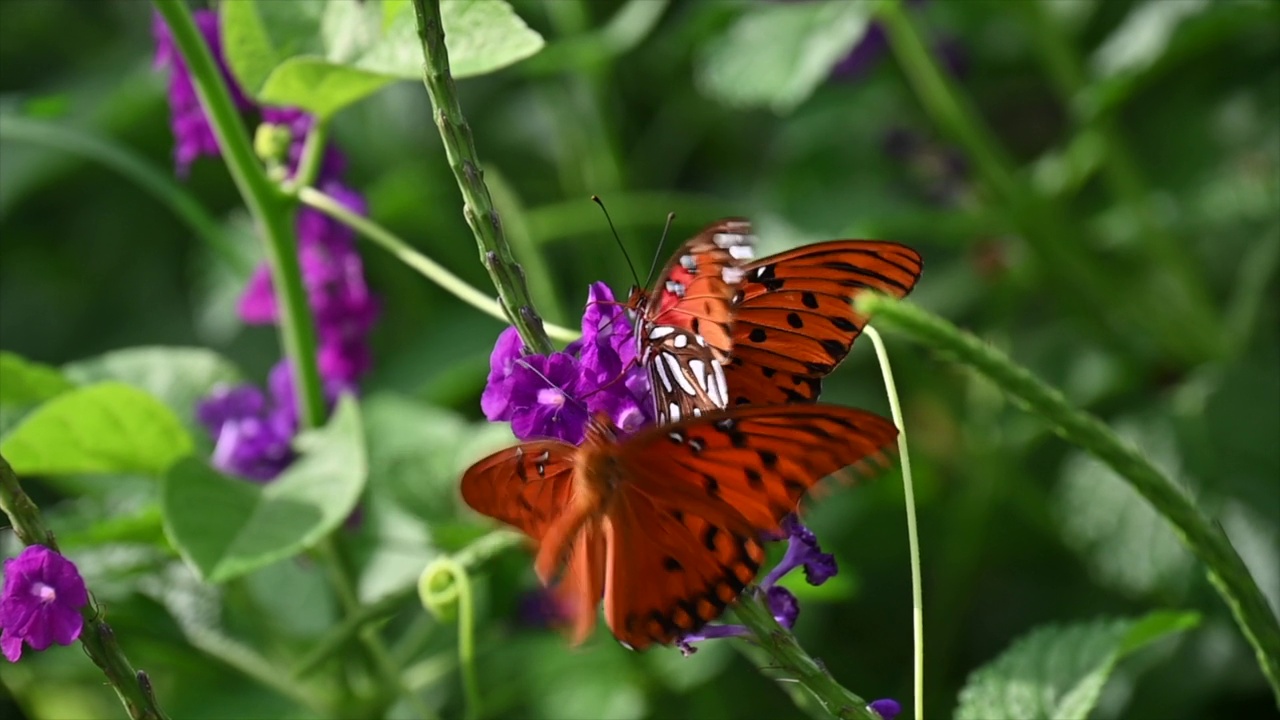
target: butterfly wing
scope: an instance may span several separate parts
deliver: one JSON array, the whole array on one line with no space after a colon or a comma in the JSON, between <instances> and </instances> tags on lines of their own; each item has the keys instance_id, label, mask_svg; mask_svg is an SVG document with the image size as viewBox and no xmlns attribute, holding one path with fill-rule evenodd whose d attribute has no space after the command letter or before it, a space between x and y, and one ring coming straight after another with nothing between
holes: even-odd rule
<instances>
[{"instance_id":1,"label":"butterfly wing","mask_svg":"<svg viewBox=\"0 0 1280 720\"><path fill-rule=\"evenodd\" d=\"M647 343L640 362L647 368L655 405L655 417L660 425L688 417L696 417L706 412L725 408L728 401L728 386L723 366L715 357L703 337L673 326L658 326L653 334L658 338Z\"/></svg>"},{"instance_id":2,"label":"butterfly wing","mask_svg":"<svg viewBox=\"0 0 1280 720\"><path fill-rule=\"evenodd\" d=\"M555 441L534 441L497 452L473 464L464 474L461 484L461 493L465 502L476 511L514 527L536 541L541 541L550 527L570 504L573 492L572 478L576 448L566 443Z\"/></svg>"},{"instance_id":3,"label":"butterfly wing","mask_svg":"<svg viewBox=\"0 0 1280 720\"><path fill-rule=\"evenodd\" d=\"M899 298L911 292L923 269L919 253L905 246L888 242L841 240L808 245L743 265L744 277L734 300L733 357L725 370L731 392L730 404L773 405L814 402L820 392L822 379L843 360L868 320L853 309L852 302L857 293L872 289Z\"/></svg>"},{"instance_id":4,"label":"butterfly wing","mask_svg":"<svg viewBox=\"0 0 1280 720\"><path fill-rule=\"evenodd\" d=\"M572 642L577 645L588 636L596 623L596 611L603 593L605 558L604 535L599 521L591 518L593 509L574 496L573 477L576 447L558 441L535 441L501 451L477 462L465 473L461 484L463 499L476 511L515 527L535 541L539 548L538 574L546 585L562 566L560 580L552 590L555 598L570 619Z\"/></svg>"},{"instance_id":5,"label":"butterfly wing","mask_svg":"<svg viewBox=\"0 0 1280 720\"><path fill-rule=\"evenodd\" d=\"M764 533L779 533L782 518L794 511L803 495L822 478L850 465L863 472L885 465L898 431L888 420L861 410L822 405L736 408L645 430L619 446L615 462L624 469L625 479L605 519L608 542L605 613L617 638L638 649L655 642L667 643L717 617L755 577L763 558L758 539Z\"/></svg>"}]
</instances>

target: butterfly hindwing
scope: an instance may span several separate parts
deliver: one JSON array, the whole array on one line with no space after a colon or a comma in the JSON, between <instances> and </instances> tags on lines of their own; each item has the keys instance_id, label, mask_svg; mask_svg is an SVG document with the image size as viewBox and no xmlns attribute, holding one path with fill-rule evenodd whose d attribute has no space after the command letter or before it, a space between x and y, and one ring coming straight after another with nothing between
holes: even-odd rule
<instances>
[{"instance_id":1,"label":"butterfly hindwing","mask_svg":"<svg viewBox=\"0 0 1280 720\"><path fill-rule=\"evenodd\" d=\"M901 298L910 292L922 271L922 261L916 250L891 242L842 240L812 244L745 264L742 268L744 276L734 300L733 357L725 369L731 396L728 404L775 405L816 401L823 378L843 360L868 320L853 309L855 295L868 289Z\"/></svg>"},{"instance_id":2,"label":"butterfly hindwing","mask_svg":"<svg viewBox=\"0 0 1280 720\"><path fill-rule=\"evenodd\" d=\"M461 493L466 503L477 511L515 527L533 539L540 541L549 528L572 500L573 459L578 448L566 443L555 441L535 441L497 452L473 464L462 479Z\"/></svg>"}]
</instances>

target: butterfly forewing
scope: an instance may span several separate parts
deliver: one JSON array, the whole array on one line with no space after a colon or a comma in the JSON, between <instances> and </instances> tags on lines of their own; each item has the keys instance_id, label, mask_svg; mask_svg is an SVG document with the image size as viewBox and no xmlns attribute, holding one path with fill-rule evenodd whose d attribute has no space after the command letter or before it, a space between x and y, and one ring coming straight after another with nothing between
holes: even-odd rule
<instances>
[{"instance_id":1,"label":"butterfly forewing","mask_svg":"<svg viewBox=\"0 0 1280 720\"><path fill-rule=\"evenodd\" d=\"M856 294L870 290L901 298L911 291L923 269L919 253L905 246L888 242L841 240L814 244L745 264L742 268L744 276L733 302L733 357L725 369L730 391L729 404L773 405L814 402L820 393L822 379L843 360L868 320L851 306Z\"/></svg>"}]
</instances>

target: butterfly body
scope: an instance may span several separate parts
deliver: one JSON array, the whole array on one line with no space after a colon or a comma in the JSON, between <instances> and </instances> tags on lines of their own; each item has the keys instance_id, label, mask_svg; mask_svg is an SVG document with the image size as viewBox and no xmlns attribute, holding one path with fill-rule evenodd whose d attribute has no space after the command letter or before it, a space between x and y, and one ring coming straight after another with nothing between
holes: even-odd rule
<instances>
[{"instance_id":1,"label":"butterfly body","mask_svg":"<svg viewBox=\"0 0 1280 720\"><path fill-rule=\"evenodd\" d=\"M748 221L730 218L711 225L685 243L667 263L650 293L636 286L629 295L628 308L634 313L639 362L647 368L655 398L655 415L661 424L728 405L727 388L722 368L732 353L732 302L743 279L742 264L752 259L754 238Z\"/></svg>"},{"instance_id":2,"label":"butterfly body","mask_svg":"<svg viewBox=\"0 0 1280 720\"><path fill-rule=\"evenodd\" d=\"M583 640L595 625L596 609L603 598L606 621L617 639L634 648L670 643L719 616L755 577L764 558L761 537L778 532L782 518L794 511L805 492L822 478L850 465L883 463L897 431L889 421L866 412L828 405L781 408L743 408L713 412L667 425L653 425L623 440L605 419L592 420L581 448L557 441L536 441L502 451L474 464L463 477L462 496L475 510L517 527L538 544L535 568L542 582L553 585L573 616L574 640Z\"/></svg>"}]
</instances>

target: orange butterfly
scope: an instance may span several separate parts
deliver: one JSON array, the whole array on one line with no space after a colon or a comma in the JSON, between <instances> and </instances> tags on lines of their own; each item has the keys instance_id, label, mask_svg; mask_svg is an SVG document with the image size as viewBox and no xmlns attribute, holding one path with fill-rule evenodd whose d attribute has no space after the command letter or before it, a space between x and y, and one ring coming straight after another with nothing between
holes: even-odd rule
<instances>
[{"instance_id":1,"label":"orange butterfly","mask_svg":"<svg viewBox=\"0 0 1280 720\"><path fill-rule=\"evenodd\" d=\"M764 559L761 535L780 532L782 518L795 511L802 496L819 480L847 466L884 466L898 431L888 420L864 411L826 405L781 407L747 407L709 413L672 424L651 426L622 441L603 415L590 423L582 447L551 440L530 442L495 453L471 466L462 479L462 496L473 509L518 528L538 544L535 570L545 585L559 580L557 591L573 618L573 641L582 642L596 625L596 610L603 597L606 620L614 635L627 646L640 650L654 643L669 644L719 616L754 579Z\"/></svg>"}]
</instances>

